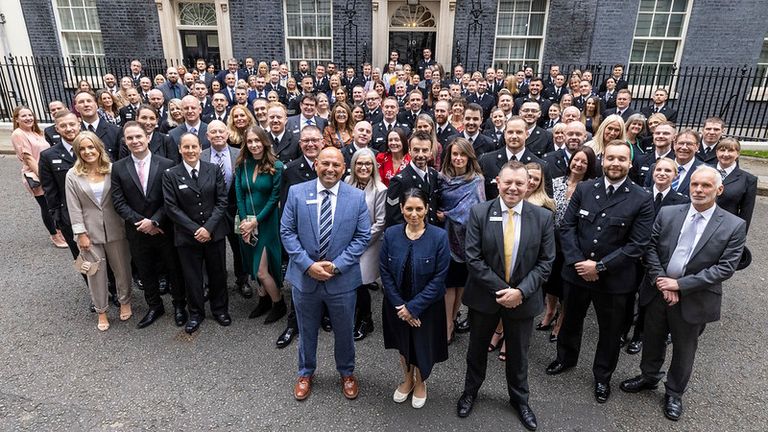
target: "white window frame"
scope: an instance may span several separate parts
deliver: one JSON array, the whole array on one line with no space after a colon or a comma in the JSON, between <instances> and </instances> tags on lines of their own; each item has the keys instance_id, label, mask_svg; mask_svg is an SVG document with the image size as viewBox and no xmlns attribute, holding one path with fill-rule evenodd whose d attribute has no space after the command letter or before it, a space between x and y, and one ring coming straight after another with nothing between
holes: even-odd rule
<instances>
[{"instance_id":1,"label":"white window frame","mask_svg":"<svg viewBox=\"0 0 768 432\"><path fill-rule=\"evenodd\" d=\"M660 41L664 42L671 41L677 42L677 47L674 59L672 65L679 65L684 48L692 7L694 0L686 0L686 8L684 14L680 35L679 37L656 36L635 36L637 29L638 21L642 0L638 5L633 32L632 44L627 59L627 68L626 72L627 76L631 76L633 66L641 66L653 64L657 66L667 63L653 62L634 63L630 62L635 41ZM678 96L669 90L676 87L677 75L673 75L672 80L668 85L663 85L658 83L658 76L655 75L652 84L637 85L629 84L629 90L631 91L633 99L650 99L657 88L661 87L667 89L670 99L674 99ZM659 0L654 0L654 14L655 16ZM672 13L664 11L663 13Z\"/></svg>"},{"instance_id":2,"label":"white window frame","mask_svg":"<svg viewBox=\"0 0 768 432\"><path fill-rule=\"evenodd\" d=\"M762 68L764 68L759 83L753 83L750 93L747 100L750 101L768 101L768 62L764 63L760 63L760 59L765 51L768 51L768 32L763 39L762 47L755 69L756 73Z\"/></svg>"},{"instance_id":3,"label":"white window frame","mask_svg":"<svg viewBox=\"0 0 768 432\"><path fill-rule=\"evenodd\" d=\"M539 57L535 60L537 63L535 70L540 69L543 63L543 57L546 40L546 36L548 23L549 13L551 3L550 0L545 0L544 10L543 29L541 36L497 36L500 14L499 12L501 0L497 0L497 9L495 25L493 30L494 38L492 65L495 69L500 66L496 62L501 61L505 63L503 69L509 69L507 66L510 61L518 61L511 59L498 59L496 56L496 50L499 39L506 40L522 40L526 41L533 40L541 40L541 45L539 51ZM531 8L529 5L528 16L528 21L530 25ZM522 64L525 66L530 59L521 59ZM514 74L516 71L507 70L508 75L510 73Z\"/></svg>"},{"instance_id":4,"label":"white window frame","mask_svg":"<svg viewBox=\"0 0 768 432\"><path fill-rule=\"evenodd\" d=\"M333 60L334 44L333 40L334 34L334 9L333 0L329 0L330 6L330 36L324 36L320 37L316 36L310 37L304 36L300 37L290 36L288 34L288 17L287 4L288 0L282 0L284 26L285 32L285 41L286 63L288 64L290 72L295 72L292 67L292 62L295 61L307 60L310 65L310 73L314 76L314 69L312 68L312 64L318 62L327 62ZM294 57L290 50L290 41L293 40L327 40L331 42L330 50L331 58L325 59L313 58L315 59L310 59ZM300 16L304 16L304 12L300 11ZM312 16L318 15L315 13L311 13Z\"/></svg>"},{"instance_id":5,"label":"white window frame","mask_svg":"<svg viewBox=\"0 0 768 432\"><path fill-rule=\"evenodd\" d=\"M96 61L97 67L100 70L104 68L103 60L105 56L104 52L91 54L70 54L68 44L64 35L67 33L77 33L96 34L101 35L100 22L99 23L99 30L63 30L59 9L59 0L52 0L52 5L58 38L64 60L67 65L71 65L71 57L91 57ZM102 85L101 76L91 76L75 75L73 68L67 68L67 75L65 83L65 87L76 88L80 80L86 80L90 82L94 88L98 88ZM63 6L67 8L71 8L71 6ZM102 52L103 50L103 39L102 41Z\"/></svg>"}]
</instances>

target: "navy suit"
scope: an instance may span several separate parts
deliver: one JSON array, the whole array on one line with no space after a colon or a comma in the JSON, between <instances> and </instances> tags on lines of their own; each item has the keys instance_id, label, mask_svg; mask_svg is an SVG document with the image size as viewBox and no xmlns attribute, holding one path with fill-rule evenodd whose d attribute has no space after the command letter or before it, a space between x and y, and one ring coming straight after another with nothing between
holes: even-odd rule
<instances>
[{"instance_id":1,"label":"navy suit","mask_svg":"<svg viewBox=\"0 0 768 432\"><path fill-rule=\"evenodd\" d=\"M321 257L319 239L320 231L318 216L323 198L317 194L318 181L311 181L292 186L283 207L280 232L284 248L290 257L285 278L290 281L299 327L299 376L311 377L317 368L316 351L323 304L327 305L334 332L337 371L344 377L354 373L355 352L353 334L356 288L362 284L362 279L359 260L366 248L370 237L370 219L363 191L342 182L338 183L339 187L328 251L326 257ZM324 282L313 279L307 272L311 265L322 260L331 261L339 272Z\"/></svg>"},{"instance_id":2,"label":"navy suit","mask_svg":"<svg viewBox=\"0 0 768 432\"><path fill-rule=\"evenodd\" d=\"M38 162L38 169L40 181L43 188L48 210L57 226L61 231L67 243L74 259L79 255L79 249L77 244L74 240L66 199L66 174L74 166L75 159L67 150L59 137L59 142L50 148L41 152Z\"/></svg>"},{"instance_id":3,"label":"navy suit","mask_svg":"<svg viewBox=\"0 0 768 432\"><path fill-rule=\"evenodd\" d=\"M148 146L152 154L168 159L174 162L174 164L181 162L181 156L178 147L171 137L165 134L155 131L150 139ZM119 159L122 159L130 155L131 153L124 141L124 139L121 139L121 143Z\"/></svg>"},{"instance_id":4,"label":"navy suit","mask_svg":"<svg viewBox=\"0 0 768 432\"><path fill-rule=\"evenodd\" d=\"M199 128L197 131L197 135L200 141L201 149L205 150L210 147L210 143L207 137L207 123L201 121ZM175 128L170 130L168 134L173 140L176 145L180 147L180 140L182 135L188 132L187 126L184 122Z\"/></svg>"},{"instance_id":5,"label":"navy suit","mask_svg":"<svg viewBox=\"0 0 768 432\"><path fill-rule=\"evenodd\" d=\"M547 169L546 176L550 179L566 176L569 172L569 166L571 155L567 154L566 148L552 151L545 154L542 158L547 164Z\"/></svg>"},{"instance_id":6,"label":"navy suit","mask_svg":"<svg viewBox=\"0 0 768 432\"><path fill-rule=\"evenodd\" d=\"M696 158L704 163L715 166L717 165L716 144L711 147L709 152L706 152L705 146L703 142L700 142L699 149L696 153Z\"/></svg>"},{"instance_id":7,"label":"navy suit","mask_svg":"<svg viewBox=\"0 0 768 432\"><path fill-rule=\"evenodd\" d=\"M498 189L495 180L504 164L508 162L507 153L506 148L502 148L492 152L487 153L480 157L479 162L484 177L486 200L498 197ZM546 162L538 158L530 150L525 149L523 155L519 161L524 164L531 162L537 162L543 165L546 171ZM550 191L551 189L551 179L550 181Z\"/></svg>"},{"instance_id":8,"label":"navy suit","mask_svg":"<svg viewBox=\"0 0 768 432\"><path fill-rule=\"evenodd\" d=\"M374 149L380 152L388 150L387 136L388 134L387 127L382 119L380 122L373 124L372 130L373 130L370 146ZM402 128L407 138L410 135L411 129L407 124L401 123L396 121L393 126L393 128Z\"/></svg>"},{"instance_id":9,"label":"navy suit","mask_svg":"<svg viewBox=\"0 0 768 432\"><path fill-rule=\"evenodd\" d=\"M412 112L414 111L408 110L399 112L397 119L398 123L406 124L410 129L413 129L417 118L419 114L425 114L433 118L433 114L426 108L422 108L422 110L417 113Z\"/></svg>"},{"instance_id":10,"label":"navy suit","mask_svg":"<svg viewBox=\"0 0 768 432\"><path fill-rule=\"evenodd\" d=\"M98 126L95 130L95 133L102 141L111 161L113 162L119 159L120 146L122 135L122 129L101 119L98 121ZM81 122L81 130L88 130L85 126L85 122Z\"/></svg>"},{"instance_id":11,"label":"navy suit","mask_svg":"<svg viewBox=\"0 0 768 432\"><path fill-rule=\"evenodd\" d=\"M540 158L545 154L554 150L553 140L551 132L544 129L536 125L526 140L525 146L539 158Z\"/></svg>"},{"instance_id":12,"label":"navy suit","mask_svg":"<svg viewBox=\"0 0 768 432\"><path fill-rule=\"evenodd\" d=\"M299 145L299 135L290 133L285 129L282 138L275 144L273 144L273 152L279 160L286 164L300 157L301 153ZM274 136L271 131L267 131L269 136L274 139Z\"/></svg>"},{"instance_id":13,"label":"navy suit","mask_svg":"<svg viewBox=\"0 0 768 432\"><path fill-rule=\"evenodd\" d=\"M436 124L436 132L438 140L443 147L444 150L450 141L455 137L460 135L458 131L452 126L448 121L440 132L440 126Z\"/></svg>"},{"instance_id":14,"label":"navy suit","mask_svg":"<svg viewBox=\"0 0 768 432\"><path fill-rule=\"evenodd\" d=\"M717 199L717 205L728 212L737 216L744 220L748 231L751 221L756 200L757 186L757 177L737 167L723 179L723 184L724 188L723 192Z\"/></svg>"}]
</instances>

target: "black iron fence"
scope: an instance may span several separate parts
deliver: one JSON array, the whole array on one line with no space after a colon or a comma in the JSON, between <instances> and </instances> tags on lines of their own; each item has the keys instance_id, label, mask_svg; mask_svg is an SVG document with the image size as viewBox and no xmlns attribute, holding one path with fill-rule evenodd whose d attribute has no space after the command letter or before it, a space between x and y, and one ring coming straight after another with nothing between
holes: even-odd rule
<instances>
[{"instance_id":1,"label":"black iron fence","mask_svg":"<svg viewBox=\"0 0 768 432\"><path fill-rule=\"evenodd\" d=\"M666 88L670 95L669 105L678 111L677 123L680 128L699 128L706 117L716 116L725 120L727 134L748 140L768 141L768 73L765 67L670 66L665 68L628 69L626 77L633 95L632 108L638 110L650 102L656 87ZM80 80L87 80L94 89L103 87L102 78L105 73L112 73L119 79L130 74L130 59L123 58L82 59L77 62L59 57L2 57L0 61L0 121L10 121L13 108L21 103L30 106L42 121L51 122L46 104L53 100L60 100L69 105ZM559 65L562 72L568 77L573 70L590 71L596 92L600 83L612 73L612 65ZM167 67L181 65L182 61L165 59L142 59L144 74L152 78L158 74L164 74ZM518 65L509 65L508 72L513 72ZM542 68L542 76L547 75L548 65Z\"/></svg>"}]
</instances>

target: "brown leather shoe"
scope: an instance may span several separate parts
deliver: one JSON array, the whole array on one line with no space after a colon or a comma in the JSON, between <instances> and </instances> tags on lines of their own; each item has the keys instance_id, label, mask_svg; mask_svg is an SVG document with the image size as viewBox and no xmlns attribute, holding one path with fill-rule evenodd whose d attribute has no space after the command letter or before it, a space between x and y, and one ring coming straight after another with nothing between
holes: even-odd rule
<instances>
[{"instance_id":1,"label":"brown leather shoe","mask_svg":"<svg viewBox=\"0 0 768 432\"><path fill-rule=\"evenodd\" d=\"M306 399L311 393L312 377L300 376L297 380L294 389L294 393L295 399L301 401Z\"/></svg>"},{"instance_id":2,"label":"brown leather shoe","mask_svg":"<svg viewBox=\"0 0 768 432\"><path fill-rule=\"evenodd\" d=\"M353 375L348 375L350 376L342 377L342 389L344 396L348 399L352 400L358 397L358 382L357 378Z\"/></svg>"}]
</instances>

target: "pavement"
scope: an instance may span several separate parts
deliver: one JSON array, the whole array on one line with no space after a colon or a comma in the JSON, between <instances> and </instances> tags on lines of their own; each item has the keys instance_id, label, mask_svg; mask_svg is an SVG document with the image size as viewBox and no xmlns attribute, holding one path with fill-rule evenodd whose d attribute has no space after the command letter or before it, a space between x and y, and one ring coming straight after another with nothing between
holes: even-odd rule
<instances>
[{"instance_id":1,"label":"pavement","mask_svg":"<svg viewBox=\"0 0 768 432\"><path fill-rule=\"evenodd\" d=\"M739 158L741 168L757 176L758 178L758 195L764 196L768 196L768 159L743 156ZM14 150L10 143L10 135L12 131L12 124L7 122L0 122L0 154L14 154ZM742 146L744 150L768 150L768 143L756 142L745 142ZM49 126L45 124L40 127L42 128Z\"/></svg>"},{"instance_id":2,"label":"pavement","mask_svg":"<svg viewBox=\"0 0 768 432\"><path fill-rule=\"evenodd\" d=\"M384 349L380 324L381 291L372 292L376 330L370 337L356 344L356 372L360 381L360 396L354 402L344 399L333 364L332 336L321 331L318 374L311 397L303 402L294 401L292 391L297 365L297 341L282 351L273 344L285 324L284 319L270 326L246 317L255 304L230 291L230 308L234 324L224 329L208 318L193 337L183 333L167 314L149 328L137 330L136 323L147 311L141 290L133 292L134 318L120 323L116 307L109 310L111 328L103 333L96 330L96 316L88 311L90 300L81 277L72 269L70 252L52 247L40 220L38 206L22 187L16 157L0 154L0 212L3 259L0 274L0 428L4 431L340 431L480 431L523 430L508 404L503 363L489 354L488 375L472 414L468 419L457 419L454 406L462 390L468 337L461 334L449 349L449 360L436 366L428 382L428 401L420 411L390 399L400 377L396 353ZM738 273L724 285L722 320L708 325L699 342L695 368L684 402L684 417L676 424L665 419L661 410L662 389L631 395L618 390L619 381L639 373L640 356L621 353L609 403L598 405L592 395L591 363L598 334L593 312L588 314L579 366L555 378L544 374L544 368L555 357L555 345L548 342L546 332L534 332L529 359L530 402L538 417L540 431L768 431L768 381L765 342L768 338L766 274L768 259L768 218L754 217L748 240L754 259L751 267ZM758 197L755 215L768 214L768 198ZM164 297L166 309L171 310L170 298Z\"/></svg>"}]
</instances>

